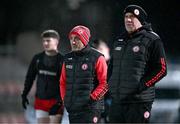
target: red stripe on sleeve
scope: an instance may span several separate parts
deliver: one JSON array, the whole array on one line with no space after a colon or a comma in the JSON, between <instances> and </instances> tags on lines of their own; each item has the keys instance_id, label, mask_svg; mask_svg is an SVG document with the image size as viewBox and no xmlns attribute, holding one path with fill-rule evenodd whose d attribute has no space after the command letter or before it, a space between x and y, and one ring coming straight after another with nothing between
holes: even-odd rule
<instances>
[{"instance_id":1,"label":"red stripe on sleeve","mask_svg":"<svg viewBox=\"0 0 180 124\"><path fill-rule=\"evenodd\" d=\"M102 99L102 98L107 91L108 91L107 76L107 66L105 58L102 56L100 56L97 61L95 66L98 82L99 80L99 84L96 88L90 95L93 100L97 100Z\"/></svg>"},{"instance_id":2,"label":"red stripe on sleeve","mask_svg":"<svg viewBox=\"0 0 180 124\"><path fill-rule=\"evenodd\" d=\"M145 83L145 85L149 87L153 85L155 83L164 75L166 70L166 66L165 59L163 58L160 59L161 65L161 69L159 73L154 77L152 79Z\"/></svg>"}]
</instances>

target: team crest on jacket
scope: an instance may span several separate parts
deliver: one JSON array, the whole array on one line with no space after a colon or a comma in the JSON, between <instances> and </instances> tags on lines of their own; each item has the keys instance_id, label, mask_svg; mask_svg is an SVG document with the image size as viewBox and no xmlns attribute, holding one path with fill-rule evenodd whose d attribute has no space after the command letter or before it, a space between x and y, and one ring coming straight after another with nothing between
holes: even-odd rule
<instances>
[{"instance_id":1,"label":"team crest on jacket","mask_svg":"<svg viewBox=\"0 0 180 124\"><path fill-rule=\"evenodd\" d=\"M87 70L88 66L85 62L81 67L83 71L84 70Z\"/></svg>"},{"instance_id":2,"label":"team crest on jacket","mask_svg":"<svg viewBox=\"0 0 180 124\"><path fill-rule=\"evenodd\" d=\"M98 117L95 116L93 119L93 123L97 123L98 121Z\"/></svg>"},{"instance_id":3,"label":"team crest on jacket","mask_svg":"<svg viewBox=\"0 0 180 124\"><path fill-rule=\"evenodd\" d=\"M149 118L150 114L147 110L145 113L144 111L144 118L147 118L145 119Z\"/></svg>"},{"instance_id":4,"label":"team crest on jacket","mask_svg":"<svg viewBox=\"0 0 180 124\"><path fill-rule=\"evenodd\" d=\"M138 52L140 49L140 47L138 46L134 46L133 49L134 52Z\"/></svg>"}]
</instances>

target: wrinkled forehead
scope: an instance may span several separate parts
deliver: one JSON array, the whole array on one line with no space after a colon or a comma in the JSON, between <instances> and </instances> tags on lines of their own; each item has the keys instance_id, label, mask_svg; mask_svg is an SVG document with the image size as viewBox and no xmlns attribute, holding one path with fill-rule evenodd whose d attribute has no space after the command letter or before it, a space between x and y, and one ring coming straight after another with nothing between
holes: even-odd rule
<instances>
[{"instance_id":1,"label":"wrinkled forehead","mask_svg":"<svg viewBox=\"0 0 180 124\"><path fill-rule=\"evenodd\" d=\"M123 16L126 17L135 17L135 15L133 14L134 13L128 12Z\"/></svg>"}]
</instances>

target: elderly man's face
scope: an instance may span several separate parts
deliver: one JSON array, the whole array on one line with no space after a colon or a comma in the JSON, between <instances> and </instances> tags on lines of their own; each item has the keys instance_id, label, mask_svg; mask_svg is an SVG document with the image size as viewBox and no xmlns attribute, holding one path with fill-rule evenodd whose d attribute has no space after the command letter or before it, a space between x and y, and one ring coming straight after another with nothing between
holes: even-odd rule
<instances>
[{"instance_id":1,"label":"elderly man's face","mask_svg":"<svg viewBox=\"0 0 180 124\"><path fill-rule=\"evenodd\" d=\"M70 37L70 42L72 50L73 51L78 51L84 48L85 46L84 45L80 39L77 35L72 34Z\"/></svg>"},{"instance_id":2,"label":"elderly man's face","mask_svg":"<svg viewBox=\"0 0 180 124\"><path fill-rule=\"evenodd\" d=\"M132 33L138 29L138 28L142 27L142 24L141 23L134 14L128 12L127 14L126 12L124 19L125 27L128 33Z\"/></svg>"}]
</instances>

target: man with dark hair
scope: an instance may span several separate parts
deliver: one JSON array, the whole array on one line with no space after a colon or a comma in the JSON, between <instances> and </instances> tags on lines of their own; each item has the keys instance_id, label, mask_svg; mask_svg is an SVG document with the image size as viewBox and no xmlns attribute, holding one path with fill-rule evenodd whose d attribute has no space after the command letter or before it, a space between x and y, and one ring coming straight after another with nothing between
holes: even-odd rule
<instances>
[{"instance_id":1,"label":"man with dark hair","mask_svg":"<svg viewBox=\"0 0 180 124\"><path fill-rule=\"evenodd\" d=\"M81 25L77 26L76 26L70 31L69 36L72 51L64 56L64 61L61 73L60 82L61 96L63 100L65 106L69 114L70 123L98 123L100 120L101 116L101 112L104 107L103 99L102 99L105 93L107 92L108 88L106 79L107 77L107 66L106 61L102 54L91 48L88 44L90 36L90 31L87 27Z\"/></svg>"},{"instance_id":2,"label":"man with dark hair","mask_svg":"<svg viewBox=\"0 0 180 124\"><path fill-rule=\"evenodd\" d=\"M36 116L38 123L59 123L62 113L63 109L62 108L62 102L61 98L59 94L59 76L63 61L63 57L58 51L58 46L60 38L58 33L54 30L46 30L41 34L44 51L35 55L32 60L29 66L26 76L23 93L22 94L22 104L24 109L26 109L26 105L30 103L29 102L27 98L27 96L32 87L34 81L36 78L36 94L35 98L34 107L36 111Z\"/></svg>"},{"instance_id":3,"label":"man with dark hair","mask_svg":"<svg viewBox=\"0 0 180 124\"><path fill-rule=\"evenodd\" d=\"M126 32L123 33L115 42L111 60L110 61L109 68L112 72L109 82L110 89L113 101L112 102L112 106L110 112L110 122L115 123L145 123L149 122L150 115L152 104L154 100L155 96L155 84L165 76L167 72L166 63L166 59L163 44L159 36L151 30L151 25L147 23L147 14L144 9L139 6L135 5L130 5L125 8L124 13L124 20Z\"/></svg>"}]
</instances>

